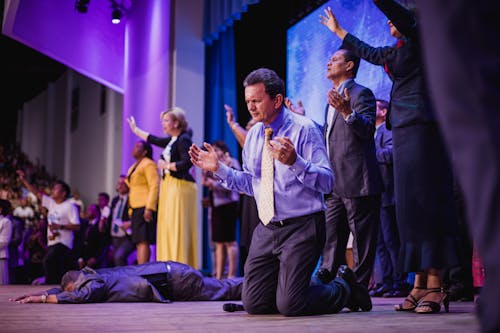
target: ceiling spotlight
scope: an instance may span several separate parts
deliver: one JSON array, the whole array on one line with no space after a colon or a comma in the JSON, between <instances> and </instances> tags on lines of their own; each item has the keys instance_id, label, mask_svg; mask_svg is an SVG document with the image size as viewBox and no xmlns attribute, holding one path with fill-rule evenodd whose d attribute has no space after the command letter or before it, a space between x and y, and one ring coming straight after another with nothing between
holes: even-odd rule
<instances>
[{"instance_id":1,"label":"ceiling spotlight","mask_svg":"<svg viewBox=\"0 0 500 333\"><path fill-rule=\"evenodd\" d=\"M114 8L112 12L112 23L115 24L119 24L121 20L122 14L122 13L118 8Z\"/></svg>"},{"instance_id":2,"label":"ceiling spotlight","mask_svg":"<svg viewBox=\"0 0 500 333\"><path fill-rule=\"evenodd\" d=\"M88 7L90 0L75 0L75 9L80 13L87 13L88 9Z\"/></svg>"}]
</instances>

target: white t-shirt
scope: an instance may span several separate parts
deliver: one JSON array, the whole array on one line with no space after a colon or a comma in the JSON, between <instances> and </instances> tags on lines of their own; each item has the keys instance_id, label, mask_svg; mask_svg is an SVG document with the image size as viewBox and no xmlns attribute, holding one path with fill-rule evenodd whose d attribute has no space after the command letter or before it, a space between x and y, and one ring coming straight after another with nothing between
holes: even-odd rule
<instances>
[{"instance_id":1,"label":"white t-shirt","mask_svg":"<svg viewBox=\"0 0 500 333\"><path fill-rule=\"evenodd\" d=\"M24 219L30 218L31 220L34 216L34 212L32 208L28 206L23 207L19 206L14 209L13 214L15 216Z\"/></svg>"},{"instance_id":2,"label":"white t-shirt","mask_svg":"<svg viewBox=\"0 0 500 333\"><path fill-rule=\"evenodd\" d=\"M101 209L101 219L107 219L110 215L110 207L108 206L106 206Z\"/></svg>"},{"instance_id":3,"label":"white t-shirt","mask_svg":"<svg viewBox=\"0 0 500 333\"><path fill-rule=\"evenodd\" d=\"M68 200L58 204L50 197L46 195L43 195L42 200L42 205L48 209L48 224L47 228L48 246L49 246L61 243L71 249L73 248L73 244L74 234L72 230L58 230L54 232L50 231L49 225L53 223L64 225L75 224L80 224L77 208Z\"/></svg>"}]
</instances>

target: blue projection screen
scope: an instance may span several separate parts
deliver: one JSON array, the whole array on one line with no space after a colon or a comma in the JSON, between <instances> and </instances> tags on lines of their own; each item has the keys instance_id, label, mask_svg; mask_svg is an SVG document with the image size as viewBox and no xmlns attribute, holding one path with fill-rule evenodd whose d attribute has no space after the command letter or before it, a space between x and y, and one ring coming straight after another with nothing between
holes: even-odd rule
<instances>
[{"instance_id":1,"label":"blue projection screen","mask_svg":"<svg viewBox=\"0 0 500 333\"><path fill-rule=\"evenodd\" d=\"M308 117L320 124L324 124L324 112L327 102L326 95L332 84L326 77L326 65L330 57L341 45L340 39L327 28L319 23L319 15L330 5L339 22L346 30L372 46L385 46L395 44L395 39L390 35L386 17L378 10L371 0L331 0L326 3L302 19L287 31L287 95L296 105L298 100L302 101ZM357 76L356 81L372 90L377 98L389 99L390 88L392 84L382 67L373 65L362 60Z\"/></svg>"}]
</instances>

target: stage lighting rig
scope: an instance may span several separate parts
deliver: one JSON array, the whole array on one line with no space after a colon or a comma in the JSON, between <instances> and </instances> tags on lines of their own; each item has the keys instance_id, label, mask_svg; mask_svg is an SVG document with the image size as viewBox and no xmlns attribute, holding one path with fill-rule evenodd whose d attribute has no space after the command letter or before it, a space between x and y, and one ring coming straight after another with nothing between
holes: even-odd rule
<instances>
[{"instance_id":1,"label":"stage lighting rig","mask_svg":"<svg viewBox=\"0 0 500 333\"><path fill-rule=\"evenodd\" d=\"M123 0L120 4L117 0L110 0L111 4L112 14L111 12L112 19L112 23L114 24L118 24L122 21L121 20L126 12L126 9L123 4Z\"/></svg>"},{"instance_id":2,"label":"stage lighting rig","mask_svg":"<svg viewBox=\"0 0 500 333\"><path fill-rule=\"evenodd\" d=\"M87 13L90 0L75 0L75 9L80 13Z\"/></svg>"}]
</instances>

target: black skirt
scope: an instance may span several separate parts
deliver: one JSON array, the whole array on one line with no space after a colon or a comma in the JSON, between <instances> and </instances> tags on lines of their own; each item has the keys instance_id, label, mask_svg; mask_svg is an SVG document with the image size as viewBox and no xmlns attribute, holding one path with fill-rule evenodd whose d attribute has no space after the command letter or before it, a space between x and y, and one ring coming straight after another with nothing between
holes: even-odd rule
<instances>
[{"instance_id":1,"label":"black skirt","mask_svg":"<svg viewBox=\"0 0 500 333\"><path fill-rule=\"evenodd\" d=\"M212 241L217 242L231 242L236 240L236 223L238 216L238 202L231 203L212 208L212 217L211 221L212 227Z\"/></svg>"},{"instance_id":2,"label":"black skirt","mask_svg":"<svg viewBox=\"0 0 500 333\"><path fill-rule=\"evenodd\" d=\"M432 123L427 123L392 129L393 133L393 144L395 188L396 214L401 243L398 268L402 272L419 272L429 268L441 268L450 267L458 264L457 231L458 217L453 194L453 175L446 150L436 124Z\"/></svg>"}]
</instances>

